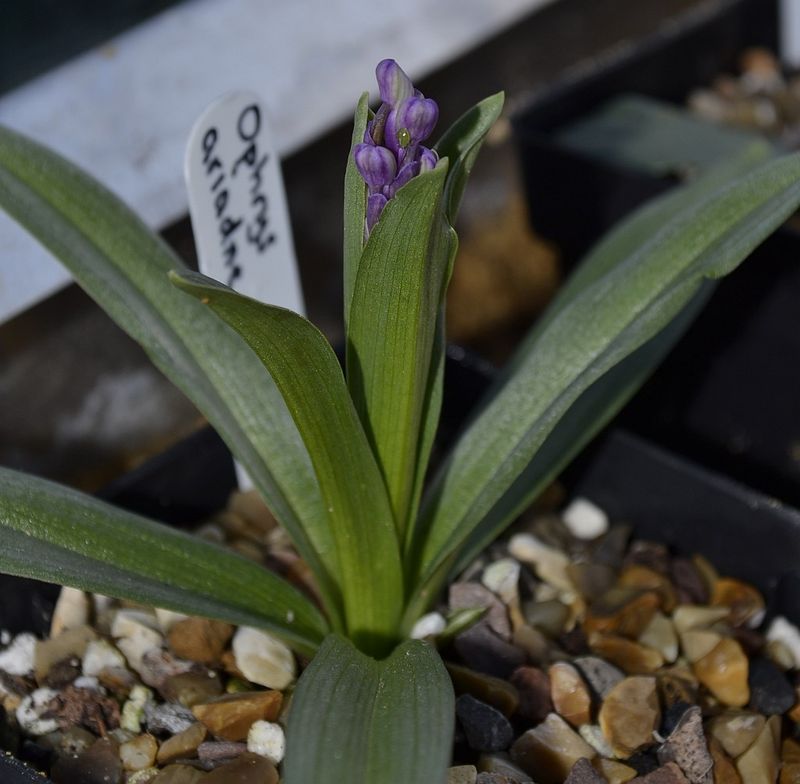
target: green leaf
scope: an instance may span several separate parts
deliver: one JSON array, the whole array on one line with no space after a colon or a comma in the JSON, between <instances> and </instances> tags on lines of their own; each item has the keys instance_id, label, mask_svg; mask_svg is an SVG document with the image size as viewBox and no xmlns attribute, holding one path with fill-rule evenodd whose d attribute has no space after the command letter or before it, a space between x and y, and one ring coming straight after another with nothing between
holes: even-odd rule
<instances>
[{"instance_id":1,"label":"green leaf","mask_svg":"<svg viewBox=\"0 0 800 784\"><path fill-rule=\"evenodd\" d=\"M348 383L353 400L381 469L388 490L400 537L406 529L420 449L420 435L423 416L427 402L437 316L442 302L455 234L442 214L440 202L447 172L447 162L443 161L433 170L413 178L388 203L370 236L360 261L351 309L347 351Z\"/></svg>"},{"instance_id":2,"label":"green leaf","mask_svg":"<svg viewBox=\"0 0 800 784\"><path fill-rule=\"evenodd\" d=\"M351 304L359 262L363 251L367 194L366 185L355 164L353 150L356 144L363 142L369 114L368 100L370 95L366 92L361 95L355 112L352 138L345 171L344 186L344 245L343 252L344 304L344 320L346 330L348 325Z\"/></svg>"},{"instance_id":3,"label":"green leaf","mask_svg":"<svg viewBox=\"0 0 800 784\"><path fill-rule=\"evenodd\" d=\"M420 641L410 641L401 645L385 661L376 661L361 654L342 638L331 636L325 640L318 654L300 678L292 700L287 736L287 752L283 767L285 784L339 784L343 782L368 782L372 784L443 784L450 760L454 725L454 698L450 678L435 649Z\"/></svg>"},{"instance_id":4,"label":"green leaf","mask_svg":"<svg viewBox=\"0 0 800 784\"><path fill-rule=\"evenodd\" d=\"M409 629L450 577L466 567L571 461L584 447L621 409L686 331L709 297L714 285L707 281L680 315L667 327L589 387L577 400L548 436L528 465L462 545L440 564L416 590L409 602L404 628ZM517 371L547 325L570 301L643 244L689 204L700 204L723 185L750 170L774 153L769 144L755 141L737 158L717 167L690 185L683 186L653 200L637 210L602 239L559 290L551 305L526 336L485 397L489 401ZM480 413L480 405L472 417Z\"/></svg>"},{"instance_id":5,"label":"green leaf","mask_svg":"<svg viewBox=\"0 0 800 784\"><path fill-rule=\"evenodd\" d=\"M140 343L156 365L199 407L243 464L274 514L286 529L303 557L314 571L335 627L339 628L340 601L335 582L335 551L327 524L327 516L305 447L272 379L238 335L197 302L175 290L167 281L167 271L185 269L170 249L109 191L61 157L9 130L0 128L0 205L68 267L80 284L128 334Z\"/></svg>"},{"instance_id":6,"label":"green leaf","mask_svg":"<svg viewBox=\"0 0 800 784\"><path fill-rule=\"evenodd\" d=\"M518 478L563 415L591 384L665 327L696 294L705 278L716 278L728 273L800 205L800 155L768 162L753 173L716 192L710 199L692 200L649 239L607 271L586 283L551 317L534 344L518 362L514 374L495 395L459 441L440 474L422 512L423 521L417 553L423 576L430 576L467 539Z\"/></svg>"},{"instance_id":7,"label":"green leaf","mask_svg":"<svg viewBox=\"0 0 800 784\"><path fill-rule=\"evenodd\" d=\"M459 548L451 554L423 584L419 585L409 605L406 620L408 630L452 576L461 572L563 471L583 449L624 406L647 379L686 331L704 306L714 288L713 281L705 281L696 295L686 307L668 326L606 373L580 396L549 434L528 465Z\"/></svg>"},{"instance_id":8,"label":"green leaf","mask_svg":"<svg viewBox=\"0 0 800 784\"><path fill-rule=\"evenodd\" d=\"M447 157L451 163L446 192L447 215L450 222L454 223L468 178L486 135L501 114L504 102L504 92L499 92L481 101L459 118L442 136L434 146L440 157Z\"/></svg>"},{"instance_id":9,"label":"green leaf","mask_svg":"<svg viewBox=\"0 0 800 784\"><path fill-rule=\"evenodd\" d=\"M124 511L74 490L0 467L0 571L57 583L184 612L269 629L279 634L300 651L310 655L319 646L329 627L310 601L282 579L249 560L190 535Z\"/></svg>"},{"instance_id":10,"label":"green leaf","mask_svg":"<svg viewBox=\"0 0 800 784\"><path fill-rule=\"evenodd\" d=\"M329 516L328 524L336 545L348 636L364 651L382 653L396 638L403 587L398 544L389 502L381 476L352 403L337 358L324 336L315 326L294 312L249 299L198 273L171 274L175 285L197 298L243 337L275 380L307 448Z\"/></svg>"}]
</instances>

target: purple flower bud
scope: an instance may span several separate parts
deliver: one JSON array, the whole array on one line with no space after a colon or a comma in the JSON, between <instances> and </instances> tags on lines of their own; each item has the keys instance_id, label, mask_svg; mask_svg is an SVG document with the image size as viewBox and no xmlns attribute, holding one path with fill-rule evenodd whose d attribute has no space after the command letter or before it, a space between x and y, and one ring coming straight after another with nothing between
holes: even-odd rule
<instances>
[{"instance_id":1,"label":"purple flower bud","mask_svg":"<svg viewBox=\"0 0 800 784\"><path fill-rule=\"evenodd\" d=\"M387 59L380 62L375 70L383 103L366 126L363 142L355 146L353 153L356 167L368 186L368 193L365 237L369 234L389 199L393 198L400 188L421 172L433 169L439 160L436 152L420 144L429 137L438 119L438 106L434 100L425 98L422 93L414 88L409 78L394 60Z\"/></svg>"},{"instance_id":2,"label":"purple flower bud","mask_svg":"<svg viewBox=\"0 0 800 784\"><path fill-rule=\"evenodd\" d=\"M397 163L394 155L386 148L365 143L356 145L354 149L354 159L359 172L369 187L371 191L378 191L384 187L390 185L395 178L397 171Z\"/></svg>"},{"instance_id":3,"label":"purple flower bud","mask_svg":"<svg viewBox=\"0 0 800 784\"><path fill-rule=\"evenodd\" d=\"M388 187L387 192L388 197L392 198L402 186L406 184L412 178L420 173L420 162L412 160L401 167L401 168L393 182Z\"/></svg>"},{"instance_id":4,"label":"purple flower bud","mask_svg":"<svg viewBox=\"0 0 800 784\"><path fill-rule=\"evenodd\" d=\"M439 159L436 151L422 146L419 157L420 169L421 172L428 171L434 169L437 164Z\"/></svg>"},{"instance_id":5,"label":"purple flower bud","mask_svg":"<svg viewBox=\"0 0 800 784\"><path fill-rule=\"evenodd\" d=\"M379 63L376 69L376 75L380 91L380 96L383 103L393 106L414 94L414 89L411 81L394 59L385 59Z\"/></svg>"},{"instance_id":6,"label":"purple flower bud","mask_svg":"<svg viewBox=\"0 0 800 784\"><path fill-rule=\"evenodd\" d=\"M367 213L366 217L367 225L367 232L371 231L378 219L387 202L387 197L380 193L376 193L369 196L367 202Z\"/></svg>"},{"instance_id":7,"label":"purple flower bud","mask_svg":"<svg viewBox=\"0 0 800 784\"><path fill-rule=\"evenodd\" d=\"M389 112L389 108L387 104L381 104L372 120L368 122L365 132L364 141L366 143L382 145L384 141L384 128L387 116Z\"/></svg>"},{"instance_id":8,"label":"purple flower bud","mask_svg":"<svg viewBox=\"0 0 800 784\"><path fill-rule=\"evenodd\" d=\"M416 97L412 97L404 100L389 112L386 120L385 131L385 144L395 152L401 149L423 141L431 134L438 119L438 106L434 100Z\"/></svg>"}]
</instances>

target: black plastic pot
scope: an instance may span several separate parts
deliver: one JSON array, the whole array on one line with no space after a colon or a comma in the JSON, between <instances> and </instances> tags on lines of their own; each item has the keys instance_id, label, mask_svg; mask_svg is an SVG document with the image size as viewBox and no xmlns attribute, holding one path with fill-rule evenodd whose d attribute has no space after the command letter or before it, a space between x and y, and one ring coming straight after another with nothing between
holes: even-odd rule
<instances>
[{"instance_id":1,"label":"black plastic pot","mask_svg":"<svg viewBox=\"0 0 800 784\"><path fill-rule=\"evenodd\" d=\"M558 130L593 112L614 97L632 93L681 104L690 90L735 65L737 54L750 45L775 45L778 5L772 0L704 0L681 14L665 20L654 34L636 41L627 42L598 57L577 64L556 81L533 94L512 118L520 154L531 222L538 234L557 243L568 266L578 260L601 235L622 217L649 198L674 186L677 180L672 176L656 177L569 149L555 139Z\"/></svg>"},{"instance_id":2,"label":"black plastic pot","mask_svg":"<svg viewBox=\"0 0 800 784\"><path fill-rule=\"evenodd\" d=\"M800 287L800 242L794 230L784 229L765 243L743 267L721 282L708 308L657 374L618 421L624 426L763 491L800 507L800 373L796 372L800 348L795 305ZM669 175L659 176L582 152L564 143L562 131L619 96L634 93L667 102L682 103L690 90L731 67L745 46L775 43L777 4L766 0L708 0L666 23L655 34L576 68L531 99L514 120L529 200L531 221L538 232L559 245L568 266L579 259L612 225L646 200L675 186L677 178Z\"/></svg>"}]
</instances>

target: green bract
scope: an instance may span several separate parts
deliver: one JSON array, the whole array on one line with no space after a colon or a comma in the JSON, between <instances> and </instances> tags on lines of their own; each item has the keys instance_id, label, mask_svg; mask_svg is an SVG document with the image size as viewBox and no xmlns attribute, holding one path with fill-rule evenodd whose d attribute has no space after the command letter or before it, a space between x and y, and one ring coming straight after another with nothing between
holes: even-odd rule
<instances>
[{"instance_id":1,"label":"green bract","mask_svg":"<svg viewBox=\"0 0 800 784\"><path fill-rule=\"evenodd\" d=\"M185 268L172 252L108 191L55 154L9 130L0 130L0 204L67 265L81 285L144 347L158 367L191 398L225 439L316 576L323 606L319 609L280 578L231 553L45 481L0 468L0 570L272 630L305 655L318 654L301 678L292 705L285 781L289 784L443 782L453 730L453 697L449 678L433 646L406 640L415 621L434 601L448 578L486 546L622 406L676 341L708 296L711 280L727 273L800 205L800 155L768 160L766 147L755 145L744 158L641 209L600 243L564 287L493 387L434 476L425 481L441 403L444 345L444 299L458 242L452 225L476 153L501 110L503 95L491 96L466 113L436 144L439 164L411 179L389 200L365 242L366 187L349 157L345 179L344 276L347 370L343 373L327 340L313 325L295 313L248 299ZM358 104L352 144L362 141L369 115L366 94Z\"/></svg>"}]
</instances>

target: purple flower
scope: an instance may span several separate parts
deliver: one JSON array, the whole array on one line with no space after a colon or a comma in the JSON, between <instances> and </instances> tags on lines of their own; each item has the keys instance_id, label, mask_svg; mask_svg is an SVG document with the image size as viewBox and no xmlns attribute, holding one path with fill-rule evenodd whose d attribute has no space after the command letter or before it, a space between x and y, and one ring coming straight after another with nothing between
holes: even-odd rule
<instances>
[{"instance_id":1,"label":"purple flower","mask_svg":"<svg viewBox=\"0 0 800 784\"><path fill-rule=\"evenodd\" d=\"M430 136L437 122L439 110L435 101L424 97L413 85L410 79L394 60L386 59L377 64L376 73L382 103L366 128L363 143L356 145L353 153L356 166L368 187L366 235L371 231L386 204L402 186L419 173L433 169L438 161L437 153L421 144Z\"/></svg>"}]
</instances>

